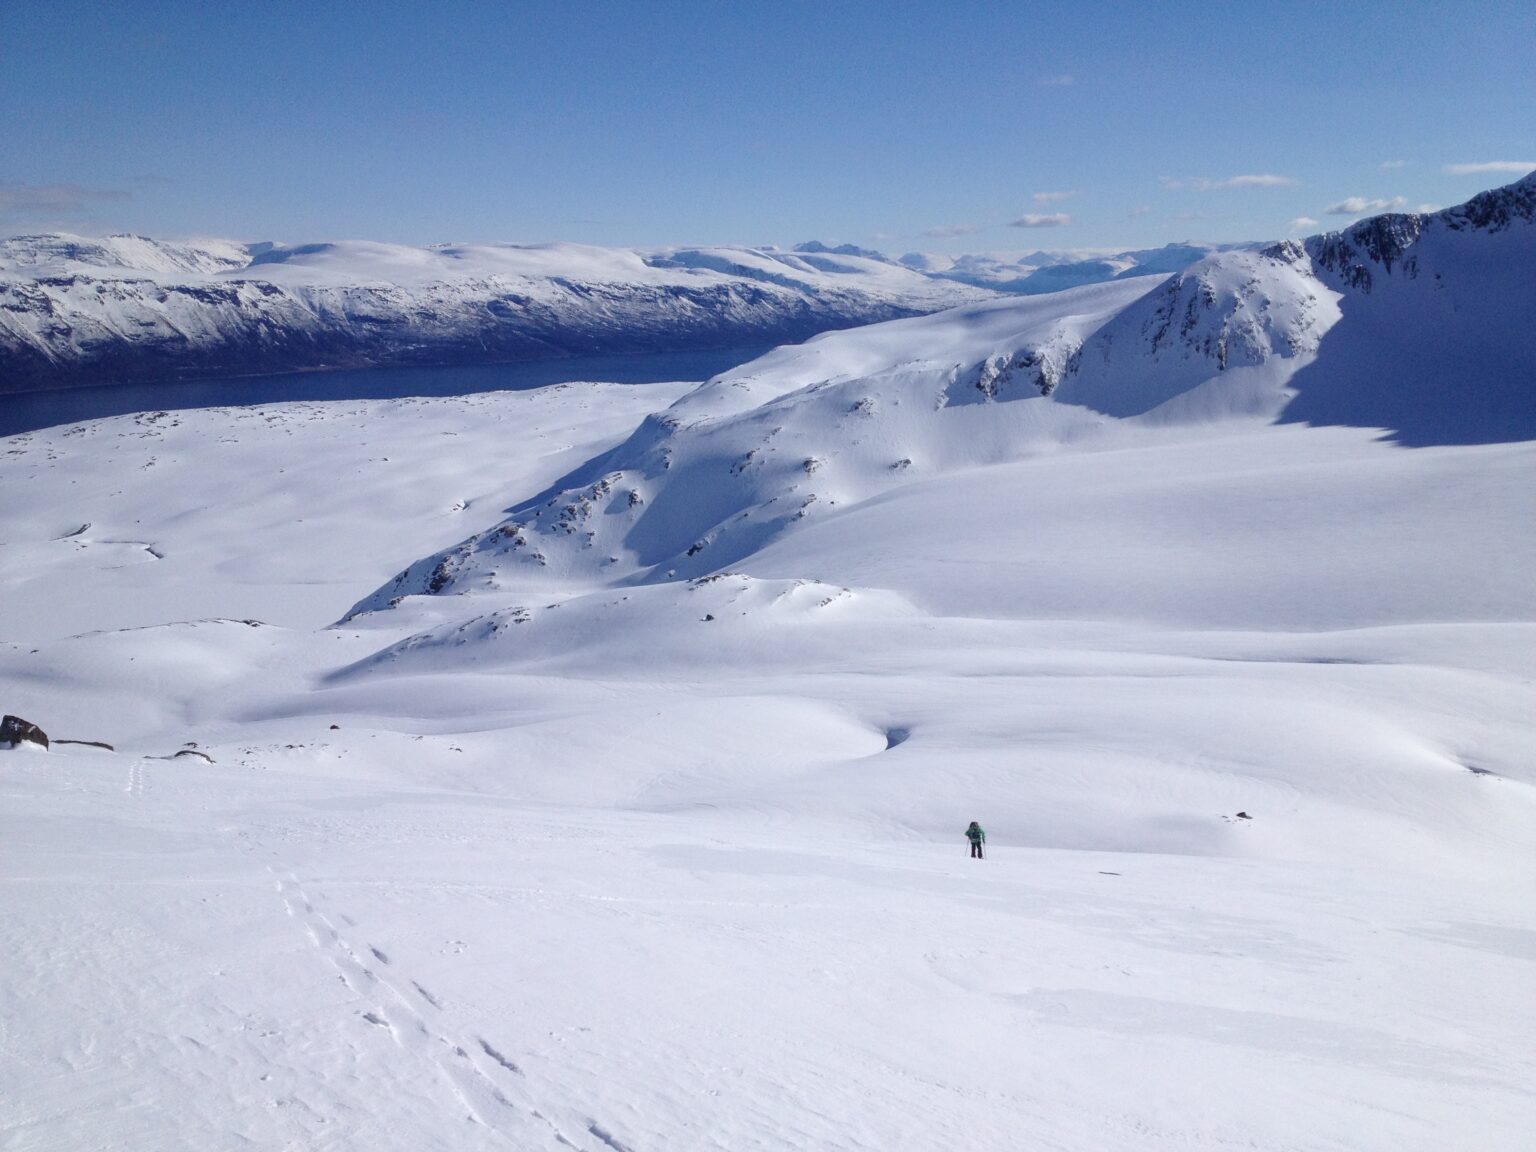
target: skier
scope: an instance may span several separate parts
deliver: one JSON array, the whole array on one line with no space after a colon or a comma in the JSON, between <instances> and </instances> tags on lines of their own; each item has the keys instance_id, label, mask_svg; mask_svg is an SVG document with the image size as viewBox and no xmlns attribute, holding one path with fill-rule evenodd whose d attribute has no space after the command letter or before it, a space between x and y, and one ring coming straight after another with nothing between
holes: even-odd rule
<instances>
[{"instance_id":1,"label":"skier","mask_svg":"<svg viewBox=\"0 0 1536 1152\"><path fill-rule=\"evenodd\" d=\"M964 833L970 842L972 858L984 858L983 846L986 839L985 831L976 821L972 821Z\"/></svg>"}]
</instances>

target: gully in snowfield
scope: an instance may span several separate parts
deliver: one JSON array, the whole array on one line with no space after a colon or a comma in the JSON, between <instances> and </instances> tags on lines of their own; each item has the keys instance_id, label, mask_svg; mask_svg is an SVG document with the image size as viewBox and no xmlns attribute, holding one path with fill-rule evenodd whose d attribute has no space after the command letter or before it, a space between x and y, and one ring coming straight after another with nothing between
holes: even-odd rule
<instances>
[{"instance_id":1,"label":"gully in snowfield","mask_svg":"<svg viewBox=\"0 0 1536 1152\"><path fill-rule=\"evenodd\" d=\"M970 842L972 858L984 858L983 846L986 840L985 830L976 821L972 821L964 833Z\"/></svg>"}]
</instances>

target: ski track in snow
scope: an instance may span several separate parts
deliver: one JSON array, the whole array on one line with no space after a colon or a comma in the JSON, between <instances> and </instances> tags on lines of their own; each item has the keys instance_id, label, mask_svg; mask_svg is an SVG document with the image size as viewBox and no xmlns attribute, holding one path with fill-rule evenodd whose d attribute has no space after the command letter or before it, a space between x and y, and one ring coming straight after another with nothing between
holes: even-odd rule
<instances>
[{"instance_id":1,"label":"ski track in snow","mask_svg":"<svg viewBox=\"0 0 1536 1152\"><path fill-rule=\"evenodd\" d=\"M573 1139L529 1100L524 1072L482 1036L466 1040L449 1026L441 1002L416 980L383 972L364 961L365 951L381 965L389 968L390 961L373 945L356 946L338 930L335 920L319 909L299 879L290 872L283 875L267 867L287 915L299 921L319 954L335 969L342 984L363 1003L356 1010L359 1019L370 1027L383 1029L407 1057L429 1066L455 1102L451 1107L474 1124L489 1128L521 1149L547 1143L551 1136L558 1146L580 1149L593 1146ZM594 1120L588 1122L587 1134L609 1149L629 1152Z\"/></svg>"}]
</instances>

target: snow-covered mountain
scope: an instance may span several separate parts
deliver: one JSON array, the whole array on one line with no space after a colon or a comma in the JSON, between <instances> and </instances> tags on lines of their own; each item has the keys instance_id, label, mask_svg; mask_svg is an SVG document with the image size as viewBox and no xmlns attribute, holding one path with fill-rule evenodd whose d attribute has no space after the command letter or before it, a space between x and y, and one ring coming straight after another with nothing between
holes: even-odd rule
<instances>
[{"instance_id":1,"label":"snow-covered mountain","mask_svg":"<svg viewBox=\"0 0 1536 1152\"><path fill-rule=\"evenodd\" d=\"M1259 246L1254 244L1220 244L1183 242L1150 249L1124 251L1038 251L1019 256L1003 256L981 253L956 256L911 251L900 258L900 263L925 274L1002 292L1026 295L1043 294L1115 279L1178 272L1215 253Z\"/></svg>"},{"instance_id":2,"label":"snow-covered mountain","mask_svg":"<svg viewBox=\"0 0 1536 1152\"><path fill-rule=\"evenodd\" d=\"M1062 444L1113 438L1105 416L1169 425L1246 417L1377 426L1417 441L1517 440L1536 436L1536 406L1529 391L1536 363L1536 180L1535 176L1433 216L1383 216L1305 242L1212 254L1176 277L1127 279L1039 297L988 301L951 312L825 335L721 375L645 421L623 445L590 461L555 488L517 505L505 522L412 566L356 608L371 611L405 596L493 588L515 568L517 580L616 582L701 577L734 564L797 525L958 469L1055 450ZM1394 370L1372 372L1371 359Z\"/></svg>"},{"instance_id":3,"label":"snow-covered mountain","mask_svg":"<svg viewBox=\"0 0 1536 1152\"><path fill-rule=\"evenodd\" d=\"M988 295L984 290L931 278L885 260L834 251L789 252L746 248L604 249L569 244L411 247L362 242L286 245L209 242L170 243L129 235L95 240L53 234L0 240L0 392L83 384L381 364L479 362L781 343L831 329L929 312Z\"/></svg>"}]
</instances>

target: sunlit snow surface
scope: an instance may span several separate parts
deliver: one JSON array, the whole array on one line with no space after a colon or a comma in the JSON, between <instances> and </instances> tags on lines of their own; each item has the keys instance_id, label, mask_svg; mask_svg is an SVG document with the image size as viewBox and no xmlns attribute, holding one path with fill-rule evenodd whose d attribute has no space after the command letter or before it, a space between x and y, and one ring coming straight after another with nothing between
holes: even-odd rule
<instances>
[{"instance_id":1,"label":"sunlit snow surface","mask_svg":"<svg viewBox=\"0 0 1536 1152\"><path fill-rule=\"evenodd\" d=\"M1079 323L1036 302L1016 331L988 310L820 340L709 384L583 385L451 399L334 402L112 418L0 441L0 705L63 737L117 745L0 753L1 1134L8 1149L769 1149L1521 1150L1536 1122L1536 773L1530 758L1536 663L1536 442L1405 448L1369 428L1271 425L1276 378L1245 385L1247 400L1132 418L1017 393L977 403L971 368ZM641 513L593 503L591 547L575 531L540 564L484 552L442 589L340 619L405 570L622 467L656 466ZM820 500L758 534L716 531L742 512L818 492ZM779 427L785 464L732 475L741 437ZM889 350L926 325L930 362L891 361ZM1075 297L1118 309L1149 289L1132 282ZM989 860L969 861L961 831L972 818L987 826ZM676 430L640 421L687 395ZM702 524L709 547L674 556Z\"/></svg>"}]
</instances>

